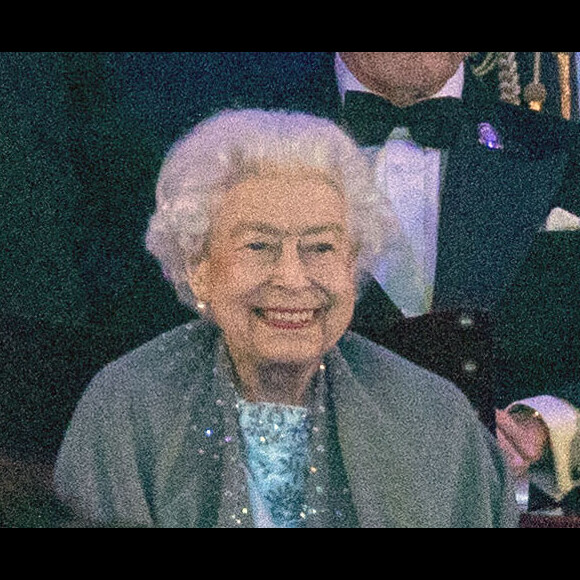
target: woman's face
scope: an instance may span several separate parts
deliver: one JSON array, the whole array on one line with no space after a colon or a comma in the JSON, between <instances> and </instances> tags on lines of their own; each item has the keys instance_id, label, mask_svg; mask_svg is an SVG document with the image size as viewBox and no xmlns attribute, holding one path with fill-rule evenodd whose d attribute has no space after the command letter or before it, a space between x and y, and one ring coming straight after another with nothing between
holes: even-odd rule
<instances>
[{"instance_id":1,"label":"woman's face","mask_svg":"<svg viewBox=\"0 0 580 580\"><path fill-rule=\"evenodd\" d=\"M307 177L290 174L252 178L228 191L216 212L210 243L208 257L190 277L193 291L199 299L207 303L215 320L223 331L231 354L236 363L258 365L265 363L281 363L304 364L315 363L338 342L349 326L353 315L356 292L356 259L353 242L348 234L345 203L338 191L318 176Z\"/></svg>"}]
</instances>

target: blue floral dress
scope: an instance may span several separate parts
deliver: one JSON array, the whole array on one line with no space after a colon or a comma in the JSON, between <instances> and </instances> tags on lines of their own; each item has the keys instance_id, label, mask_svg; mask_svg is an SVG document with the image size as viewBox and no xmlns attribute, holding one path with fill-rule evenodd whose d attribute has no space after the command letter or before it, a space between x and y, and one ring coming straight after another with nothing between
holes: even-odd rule
<instances>
[{"instance_id":1,"label":"blue floral dress","mask_svg":"<svg viewBox=\"0 0 580 580\"><path fill-rule=\"evenodd\" d=\"M304 408L265 403L249 403L245 401L238 401L239 422L246 453L249 487L256 527L275 528L302 528L306 517L305 495L309 461L309 442L308 411Z\"/></svg>"}]
</instances>

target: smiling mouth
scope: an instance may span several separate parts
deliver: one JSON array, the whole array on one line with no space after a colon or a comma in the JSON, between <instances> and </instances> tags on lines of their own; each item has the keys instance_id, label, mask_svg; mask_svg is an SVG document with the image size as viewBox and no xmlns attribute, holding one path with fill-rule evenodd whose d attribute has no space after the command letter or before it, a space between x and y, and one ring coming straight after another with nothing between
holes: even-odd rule
<instances>
[{"instance_id":1,"label":"smiling mouth","mask_svg":"<svg viewBox=\"0 0 580 580\"><path fill-rule=\"evenodd\" d=\"M269 326L280 329L291 330L299 330L309 327L318 317L323 309L267 309L257 308L253 311L261 321Z\"/></svg>"}]
</instances>

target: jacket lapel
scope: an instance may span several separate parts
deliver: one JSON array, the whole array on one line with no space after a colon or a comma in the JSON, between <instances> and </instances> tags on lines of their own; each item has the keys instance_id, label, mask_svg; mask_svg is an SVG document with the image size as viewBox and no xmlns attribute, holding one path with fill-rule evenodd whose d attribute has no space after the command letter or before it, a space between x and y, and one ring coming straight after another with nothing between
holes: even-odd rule
<instances>
[{"instance_id":1,"label":"jacket lapel","mask_svg":"<svg viewBox=\"0 0 580 580\"><path fill-rule=\"evenodd\" d=\"M544 224L559 186L566 159L565 155L556 151L551 151L540 157L510 139L509 126L496 114L485 118L483 114L466 124L456 145L449 154L445 180L441 193L438 257L434 308L438 310L461 309L491 311L514 280L533 242L535 236ZM502 150L492 150L480 143L479 123L490 122L503 138Z\"/></svg>"},{"instance_id":2,"label":"jacket lapel","mask_svg":"<svg viewBox=\"0 0 580 580\"><path fill-rule=\"evenodd\" d=\"M361 288L359 298L356 305L353 319L350 330L382 345L385 340L385 334L396 324L402 322L404 318L401 312L374 278L370 277L361 282Z\"/></svg>"}]
</instances>

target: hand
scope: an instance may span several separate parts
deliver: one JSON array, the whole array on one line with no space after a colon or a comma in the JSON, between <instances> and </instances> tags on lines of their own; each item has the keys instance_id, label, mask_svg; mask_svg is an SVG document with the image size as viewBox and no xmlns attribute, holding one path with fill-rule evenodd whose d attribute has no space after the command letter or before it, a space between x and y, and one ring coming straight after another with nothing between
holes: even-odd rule
<instances>
[{"instance_id":1,"label":"hand","mask_svg":"<svg viewBox=\"0 0 580 580\"><path fill-rule=\"evenodd\" d=\"M540 415L527 407L523 407L521 411L497 411L496 415L498 444L504 453L510 470L516 478L527 478L531 466L542 458L550 443L550 436L549 431Z\"/></svg>"}]
</instances>

